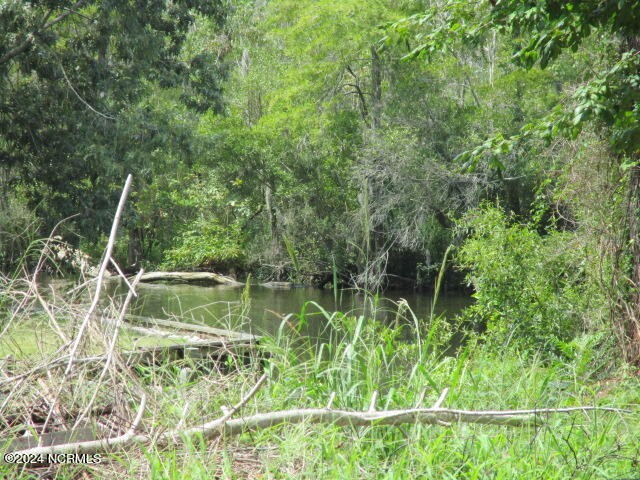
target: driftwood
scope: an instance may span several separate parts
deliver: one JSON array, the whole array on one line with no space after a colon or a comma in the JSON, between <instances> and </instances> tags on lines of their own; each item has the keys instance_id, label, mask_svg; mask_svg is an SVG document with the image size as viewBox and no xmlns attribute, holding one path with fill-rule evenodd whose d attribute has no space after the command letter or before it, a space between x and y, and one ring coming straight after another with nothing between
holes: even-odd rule
<instances>
[{"instance_id":1,"label":"driftwood","mask_svg":"<svg viewBox=\"0 0 640 480\"><path fill-rule=\"evenodd\" d=\"M236 281L236 280L230 277L212 272L149 272L151 273L146 273L140 277L140 282L170 281L187 282L205 282L230 286L237 287L243 287L244 283Z\"/></svg>"},{"instance_id":2,"label":"driftwood","mask_svg":"<svg viewBox=\"0 0 640 480\"><path fill-rule=\"evenodd\" d=\"M142 275L139 281L144 282L169 281L186 283L195 282L202 282L235 287L244 287L245 284L236 280L231 277L213 272L150 272ZM293 288L294 284L290 282L284 282L272 281L270 282L260 283L259 286L272 289L281 290L287 290Z\"/></svg>"},{"instance_id":3,"label":"driftwood","mask_svg":"<svg viewBox=\"0 0 640 480\"><path fill-rule=\"evenodd\" d=\"M260 286L267 288L279 290L285 290L292 289L294 285L290 282L279 282L273 281L271 282L261 283Z\"/></svg>"},{"instance_id":4,"label":"driftwood","mask_svg":"<svg viewBox=\"0 0 640 480\"><path fill-rule=\"evenodd\" d=\"M208 326L179 321L166 320L130 314L126 314L126 319L130 322L137 323L152 327L165 327L181 331L189 331L219 337L223 339L238 340L254 342L260 338L251 334L222 329Z\"/></svg>"},{"instance_id":5,"label":"driftwood","mask_svg":"<svg viewBox=\"0 0 640 480\"><path fill-rule=\"evenodd\" d=\"M495 411L474 411L443 408L439 406L446 395L446 390L442 393L433 407L378 411L375 410L375 393L368 411L349 411L332 409L333 394L326 408L306 409L295 409L256 414L236 419L232 418L255 394L268 378L265 373L246 395L232 408L224 411L222 416L210 422L188 428L179 428L165 432L159 435L135 434L135 430L140 421L145 406L142 402L132 427L126 434L113 438L46 446L14 451L14 455L49 455L73 453L87 454L104 453L136 445L148 445L165 446L182 442L187 438L198 435L208 439L220 436L234 436L247 431L264 429L285 424L314 423L332 424L338 426L369 426L414 424L437 425L449 425L453 422L482 424L514 427L533 426L543 423L545 418L553 414L577 412L602 411L621 413L626 413L620 409L604 407L573 407L569 408Z\"/></svg>"}]
</instances>

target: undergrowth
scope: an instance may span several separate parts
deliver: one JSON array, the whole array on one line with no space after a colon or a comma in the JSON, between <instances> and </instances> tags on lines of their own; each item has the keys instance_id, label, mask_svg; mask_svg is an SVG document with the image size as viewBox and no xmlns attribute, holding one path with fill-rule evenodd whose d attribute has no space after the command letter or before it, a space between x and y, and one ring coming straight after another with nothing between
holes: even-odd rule
<instances>
[{"instance_id":1,"label":"undergrowth","mask_svg":"<svg viewBox=\"0 0 640 480\"><path fill-rule=\"evenodd\" d=\"M249 364L231 362L224 370L202 371L193 365L171 364L138 372L142 380L155 393L153 417L148 419L160 431L180 425L195 425L219 416L221 406L235 404L264 368L271 379L243 409L242 414L297 408L324 407L333 396L333 409L366 410L377 391L376 409L410 408L418 404L430 407L444 388L449 388L445 407L475 410L514 409L587 405L614 406L629 409L631 413L589 412L550 415L535 426L520 428L459 423L448 426L406 425L402 426L346 427L307 424L283 425L230 438L206 442L194 437L173 448L136 448L108 456L100 466L62 466L50 472L53 479L85 478L80 473L96 478L206 479L211 478L337 478L550 479L616 479L637 477L640 448L636 435L640 428L640 380L623 366L612 370L585 368L585 359L598 357L589 341L577 342L572 360L552 361L546 356L490 349L477 338L471 338L452 355L442 354L452 337L441 318L418 322L404 305L399 306L400 317L390 327L363 317L328 312L309 304L302 313L283 322L280 333L260 343L266 359ZM295 333L295 322L304 322L309 315L322 315L331 331L330 339L317 345ZM32 478L35 473L0 464L0 474L5 478ZM408 329L414 340L406 342Z\"/></svg>"}]
</instances>

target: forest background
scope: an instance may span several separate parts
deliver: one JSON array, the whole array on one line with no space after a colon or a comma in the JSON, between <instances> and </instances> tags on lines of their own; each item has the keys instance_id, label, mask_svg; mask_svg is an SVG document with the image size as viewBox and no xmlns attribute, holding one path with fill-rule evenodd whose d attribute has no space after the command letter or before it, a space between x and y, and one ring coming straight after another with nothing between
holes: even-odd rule
<instances>
[{"instance_id":1,"label":"forest background","mask_svg":"<svg viewBox=\"0 0 640 480\"><path fill-rule=\"evenodd\" d=\"M58 478L635 478L640 464L640 2L634 0L0 0L0 323L6 352L0 383L11 384L0 413L4 438L36 429L31 421L44 400L50 415L71 391L68 411L88 411L99 392L126 415L137 411L125 449L106 453L103 465L59 465L37 477ZM116 343L126 307L81 304L92 284L83 275L100 261L126 174L134 174L111 261L130 274L140 270L211 270L241 279L351 288L363 294L368 313L328 311L310 301L259 341L259 361L233 356L219 369L197 370L188 362L168 362L150 370L118 365L97 381L71 361L61 378L49 357L84 343L84 352L93 355L108 345L110 354L131 345ZM242 417L323 406L322 413L383 414L382 410L423 408L429 415L453 408L494 413L496 410L531 409L534 424L516 427L458 421L400 426L301 421L270 424L237 437L186 435L167 446L153 443L165 433L229 414L228 405L239 405ZM397 302L389 323L376 320L378 293L394 287L434 290L431 314L419 319L404 300ZM36 276L44 269L82 279L69 299L41 296ZM456 316L436 315L435 302L444 287L472 291L474 303ZM251 288L249 281L229 317L247 326ZM19 465L0 464L0 477L32 479L37 474ZM312 339L300 333L310 320L323 322L327 339ZM25 332L37 332L30 353L38 352L46 368L32 368Z\"/></svg>"},{"instance_id":2,"label":"forest background","mask_svg":"<svg viewBox=\"0 0 640 480\"><path fill-rule=\"evenodd\" d=\"M132 171L137 183L126 212L117 257L127 269L210 269L238 275L327 286L335 277L343 284L373 290L396 285L430 287L450 245L455 249L446 277L450 285L472 284L477 302L468 315L499 335L555 350L582 331L613 331L628 360L639 360L638 286L640 279L638 128L638 31L640 8L635 2L477 2L433 1L370 2L288 1L145 2L80 0L63 8L54 1L26 2L7 0L0 7L0 265L7 273L30 254L34 240L52 234L98 259L123 178Z\"/></svg>"}]
</instances>

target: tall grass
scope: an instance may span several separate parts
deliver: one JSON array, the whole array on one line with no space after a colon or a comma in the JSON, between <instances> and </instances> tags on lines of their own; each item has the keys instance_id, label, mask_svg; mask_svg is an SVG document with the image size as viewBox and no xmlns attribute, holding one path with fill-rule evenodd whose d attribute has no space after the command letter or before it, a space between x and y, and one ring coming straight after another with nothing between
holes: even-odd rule
<instances>
[{"instance_id":1,"label":"tall grass","mask_svg":"<svg viewBox=\"0 0 640 480\"><path fill-rule=\"evenodd\" d=\"M398 302L395 320L389 326L374 320L377 304L372 298L369 316L327 311L315 303L307 303L297 316L287 316L274 336L262 339L263 360L249 363L235 362L233 371L201 366L185 361L137 370L137 381L150 395L146 427L158 432L180 425L195 425L219 416L222 406L234 404L263 368L270 373L270 381L243 410L244 414L283 409L326 406L333 397L332 408L367 410L377 391L376 409L390 409L432 405L444 388L450 388L445 407L482 410L589 405L609 405L631 408L632 415L595 412L549 417L536 426L520 428L481 425L340 427L314 424L284 425L206 443L195 436L179 446L163 448L136 448L107 457L101 466L67 466L57 467L58 479L81 478L79 471L98 479L150 478L156 480L225 478L406 479L422 478L447 479L597 479L634 478L640 458L638 405L640 401L640 379L621 369L605 376L584 366L587 358L595 358L588 341L576 346L575 359L561 364L542 356L519 354L515 349L498 353L472 338L453 355L444 355L453 337L442 318L418 319L404 301ZM307 322L311 316L321 316L329 330L320 344L300 335L295 324ZM30 478L31 472L0 464L0 478Z\"/></svg>"},{"instance_id":2,"label":"tall grass","mask_svg":"<svg viewBox=\"0 0 640 480\"><path fill-rule=\"evenodd\" d=\"M317 307L335 333L330 340L317 346L312 357L295 356L283 337L267 348L273 353L269 364L275 375L269 398L274 408L322 407L335 392L334 408L367 410L374 392L378 392L377 409L413 407L419 400L421 392L426 388L424 406L430 406L445 387L451 388L445 403L449 407L481 410L550 407L585 405L613 405L630 407L635 412L627 416L597 413L550 417L535 428L519 428L469 425L350 428L311 425L279 428L253 436L256 445L278 445L279 456L266 462L267 478L454 478L476 479L495 478L619 478L636 476L640 452L637 436L640 426L637 407L640 400L639 379L620 372L613 377L604 378L577 376L575 364L550 363L541 357L518 354L515 350L497 354L473 339L453 357L441 354L451 337L434 322L415 324L410 314L395 328L385 327L365 317L326 312ZM406 327L421 335L421 342L403 342L401 333ZM297 465L294 473L281 473Z\"/></svg>"}]
</instances>

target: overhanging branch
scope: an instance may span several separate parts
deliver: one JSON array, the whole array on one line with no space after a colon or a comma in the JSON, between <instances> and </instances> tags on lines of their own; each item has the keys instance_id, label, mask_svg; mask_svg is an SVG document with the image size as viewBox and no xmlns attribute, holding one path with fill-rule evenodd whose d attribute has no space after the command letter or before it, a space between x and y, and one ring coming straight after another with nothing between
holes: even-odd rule
<instances>
[{"instance_id":1,"label":"overhanging branch","mask_svg":"<svg viewBox=\"0 0 640 480\"><path fill-rule=\"evenodd\" d=\"M0 57L0 65L6 63L27 50L33 43L39 34L55 25L71 15L77 13L76 11L87 0L78 0L75 4L70 7L66 8L66 10L57 17L47 22L41 27L27 34L24 41L10 50Z\"/></svg>"}]
</instances>

